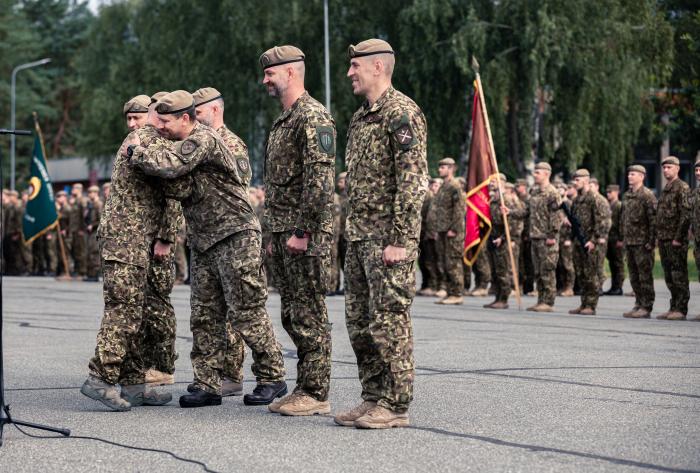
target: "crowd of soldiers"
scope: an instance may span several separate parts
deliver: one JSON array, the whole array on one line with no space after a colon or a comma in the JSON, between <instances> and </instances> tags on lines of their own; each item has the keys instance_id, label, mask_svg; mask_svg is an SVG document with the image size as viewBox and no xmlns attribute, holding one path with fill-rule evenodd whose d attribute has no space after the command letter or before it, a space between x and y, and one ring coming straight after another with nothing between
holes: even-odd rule
<instances>
[{"instance_id":1,"label":"crowd of soldiers","mask_svg":"<svg viewBox=\"0 0 700 473\"><path fill-rule=\"evenodd\" d=\"M495 296L495 301L483 306L488 309L506 309L515 284L506 240L505 221L508 222L513 260L524 293L537 297L537 304L527 309L536 312L552 312L556 296L565 297L580 295L582 304L570 314L595 315L600 295L622 296L625 276L625 259L635 301L633 309L623 314L626 318L650 318L654 303L653 273L655 250L658 246L665 279L671 294L669 310L658 315L658 319L685 320L688 314L689 288L687 260L690 233L695 237L694 252L697 266L700 243L700 188L691 189L679 177L680 163L677 157L670 156L662 160L661 167L666 183L658 200L644 184L646 167L634 164L627 168L628 189L620 200L619 185L607 185L605 198L600 192L598 181L587 169L578 169L570 182L564 183L560 178L550 179L552 170L548 162L535 165L533 188L529 189L524 179L511 184L503 174L490 177L490 231L474 264L466 265L462 254L464 238L467 188L464 178L454 176L456 167L454 159L446 158L439 162L439 177L433 178L422 211L420 271L423 277L419 295L438 297L437 304L463 304L463 296ZM604 292L606 258L611 272L611 286ZM700 157L694 166L696 179L700 183ZM476 276L472 289L471 272ZM700 314L691 320L700 321Z\"/></svg>"},{"instance_id":2,"label":"crowd of soldiers","mask_svg":"<svg viewBox=\"0 0 700 473\"><path fill-rule=\"evenodd\" d=\"M245 405L267 405L269 411L291 417L330 413L331 332L325 300L328 294L345 294L346 325L357 360L362 400L355 408L333 416L338 425L361 428L406 427L413 394L414 364L410 309L416 288L415 262L419 251L420 210L428 184L425 116L412 100L391 86L395 53L387 42L373 38L349 47L349 77L354 94L366 100L351 119L346 154L347 173L335 180L336 134L334 118L304 89L305 53L293 46L275 46L259 56L266 93L280 102L281 113L271 126L265 149L264 190L250 187L251 171L246 144L224 125L224 96L209 86L190 93L183 90L135 96L122 109L130 132L116 154L110 195L105 204L97 233L103 273L104 310L94 354L81 393L118 412L139 406L168 404L173 396L154 387L174 382L175 317L170 298L173 285L175 243L184 218L190 258L192 353L193 380L178 402L183 409L220 405L224 396L243 395L242 372L246 345L251 350L256 389L242 397ZM283 357L266 308L269 281L280 294L282 324L297 350L297 377L295 389L288 395ZM344 267L341 287L337 261Z\"/></svg>"}]
</instances>

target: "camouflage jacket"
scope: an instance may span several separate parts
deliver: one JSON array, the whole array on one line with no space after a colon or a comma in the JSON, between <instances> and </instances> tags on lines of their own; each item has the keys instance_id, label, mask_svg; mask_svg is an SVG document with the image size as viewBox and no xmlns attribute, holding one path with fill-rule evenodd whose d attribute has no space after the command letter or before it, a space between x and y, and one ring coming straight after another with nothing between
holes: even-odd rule
<instances>
[{"instance_id":1,"label":"camouflage jacket","mask_svg":"<svg viewBox=\"0 0 700 473\"><path fill-rule=\"evenodd\" d=\"M103 206L102 202L98 199L94 201L88 199L86 202L85 214L84 221L85 219L86 231L89 233L95 233L98 229L102 212Z\"/></svg>"},{"instance_id":2,"label":"camouflage jacket","mask_svg":"<svg viewBox=\"0 0 700 473\"><path fill-rule=\"evenodd\" d=\"M666 184L658 201L656 227L658 240L676 240L682 242L688 242L688 231L690 223L690 205L689 201L690 191L689 186L679 178Z\"/></svg>"},{"instance_id":3,"label":"camouflage jacket","mask_svg":"<svg viewBox=\"0 0 700 473\"><path fill-rule=\"evenodd\" d=\"M410 98L391 87L372 105L365 102L353 116L349 125L346 155L349 206L345 237L350 241L369 240L382 240L386 243L404 248L409 241L418 241L420 230L421 208L428 185L427 152L427 128L425 118L421 110Z\"/></svg>"},{"instance_id":4,"label":"camouflage jacket","mask_svg":"<svg viewBox=\"0 0 700 473\"><path fill-rule=\"evenodd\" d=\"M266 145L264 171L265 194L265 229L272 232L284 232L298 228L314 234L318 232L331 233L333 228L333 218L332 214L335 167L336 130L333 118L321 104L305 92L291 107L283 112L273 123Z\"/></svg>"},{"instance_id":5,"label":"camouflage jacket","mask_svg":"<svg viewBox=\"0 0 700 473\"><path fill-rule=\"evenodd\" d=\"M340 200L340 221L339 234L344 236L346 229L346 224L348 209L348 200L347 193L344 191L339 194Z\"/></svg>"},{"instance_id":6,"label":"camouflage jacket","mask_svg":"<svg viewBox=\"0 0 700 473\"><path fill-rule=\"evenodd\" d=\"M65 232L66 238L70 237L69 229L70 227L70 219L71 207L67 202L62 208L57 204L56 206L58 217L60 227L62 232Z\"/></svg>"},{"instance_id":7,"label":"camouflage jacket","mask_svg":"<svg viewBox=\"0 0 700 473\"><path fill-rule=\"evenodd\" d=\"M168 207L164 192L159 181L130 166L128 160L120 150L116 155L111 180L111 191L101 214L97 235L101 242L103 260L112 260L143 267L147 265L150 258L151 247L154 239L158 238L171 243L176 240L177 222L181 217L176 208ZM152 126L147 125L129 134L128 141L136 134L143 144L158 144L164 141Z\"/></svg>"},{"instance_id":8,"label":"camouflage jacket","mask_svg":"<svg viewBox=\"0 0 700 473\"><path fill-rule=\"evenodd\" d=\"M421 212L421 223L420 240L424 240L428 238L430 234L435 233L435 228L434 219L431 221L429 221L429 214L431 210L432 203L434 200L434 195L431 191L427 191L422 205Z\"/></svg>"},{"instance_id":9,"label":"camouflage jacket","mask_svg":"<svg viewBox=\"0 0 700 473\"><path fill-rule=\"evenodd\" d=\"M247 146L244 141L226 127L226 125L222 125L219 129L216 130L233 155L239 157L240 157L237 162L239 169L239 174L244 181L246 186L250 185L252 175L252 171L250 166ZM246 162L239 160L245 158Z\"/></svg>"},{"instance_id":10,"label":"camouflage jacket","mask_svg":"<svg viewBox=\"0 0 700 473\"><path fill-rule=\"evenodd\" d=\"M649 245L650 249L655 246L656 234L656 213L657 201L652 191L645 187L641 187L637 192L630 188L623 195L620 219L620 232L621 238L626 246Z\"/></svg>"},{"instance_id":11,"label":"camouflage jacket","mask_svg":"<svg viewBox=\"0 0 700 473\"><path fill-rule=\"evenodd\" d=\"M528 216L529 238L533 240L538 239L557 239L561 222L560 206L561 202L561 197L553 185L549 184L543 188L536 186L531 189L528 204Z\"/></svg>"},{"instance_id":12,"label":"camouflage jacket","mask_svg":"<svg viewBox=\"0 0 700 473\"><path fill-rule=\"evenodd\" d=\"M575 216L579 223L581 231L587 241L590 241L597 245L599 239L603 239L607 240L609 227L607 222L610 218L610 210L607 201L603 202L597 198L594 191L590 190L588 191L580 191L578 196L574 200L571 209L572 216Z\"/></svg>"},{"instance_id":13,"label":"camouflage jacket","mask_svg":"<svg viewBox=\"0 0 700 473\"><path fill-rule=\"evenodd\" d=\"M507 217L511 241L519 244L524 226L524 221L527 214L526 205L517 197L510 197L505 194L504 199L505 205L509 211ZM496 193L492 198L490 204L491 222L492 226L490 239L506 238L505 227L505 222L502 215L499 195Z\"/></svg>"},{"instance_id":14,"label":"camouflage jacket","mask_svg":"<svg viewBox=\"0 0 700 473\"><path fill-rule=\"evenodd\" d=\"M70 224L69 225L70 233L74 234L78 232L85 232L86 230L85 218L86 214L86 200L82 197L74 198L74 202L71 206L71 213L69 219Z\"/></svg>"},{"instance_id":15,"label":"camouflage jacket","mask_svg":"<svg viewBox=\"0 0 700 473\"><path fill-rule=\"evenodd\" d=\"M608 237L609 242L616 242L622 240L621 225L621 217L622 203L618 200L609 204L611 212L611 225Z\"/></svg>"},{"instance_id":16,"label":"camouflage jacket","mask_svg":"<svg viewBox=\"0 0 700 473\"><path fill-rule=\"evenodd\" d=\"M565 213L561 215L562 223L560 228L559 237L559 242L572 241L573 239L573 232L572 228L571 223L567 221ZM572 205L571 200L567 197L563 197L562 202L566 204L570 209Z\"/></svg>"},{"instance_id":17,"label":"camouflage jacket","mask_svg":"<svg viewBox=\"0 0 700 473\"><path fill-rule=\"evenodd\" d=\"M700 187L697 187L692 190L690 198L691 208L691 221L692 229L694 236L696 244L696 249L698 246L698 242L700 242Z\"/></svg>"},{"instance_id":18,"label":"camouflage jacket","mask_svg":"<svg viewBox=\"0 0 700 473\"><path fill-rule=\"evenodd\" d=\"M602 226L600 236L599 238L605 239L607 242L612 223L610 205L606 198L601 194L595 191L594 195L597 204L600 210L602 218Z\"/></svg>"},{"instance_id":19,"label":"camouflage jacket","mask_svg":"<svg viewBox=\"0 0 700 473\"><path fill-rule=\"evenodd\" d=\"M465 197L458 182L454 178L446 181L440 187L434 199L433 204L435 207L436 217L436 232L446 232L451 230L459 235L464 235L465 229L465 220L466 206Z\"/></svg>"},{"instance_id":20,"label":"camouflage jacket","mask_svg":"<svg viewBox=\"0 0 700 473\"><path fill-rule=\"evenodd\" d=\"M241 177L249 170L249 161L247 155L234 155L217 132L201 123L196 123L187 138L170 146L138 146L134 148L130 164L144 173L166 179L176 179L189 176L191 180L191 193L181 201L188 230L187 240L193 249L203 252L230 235L245 230L253 230L260 231L260 226L249 199L245 177Z\"/></svg>"}]
</instances>

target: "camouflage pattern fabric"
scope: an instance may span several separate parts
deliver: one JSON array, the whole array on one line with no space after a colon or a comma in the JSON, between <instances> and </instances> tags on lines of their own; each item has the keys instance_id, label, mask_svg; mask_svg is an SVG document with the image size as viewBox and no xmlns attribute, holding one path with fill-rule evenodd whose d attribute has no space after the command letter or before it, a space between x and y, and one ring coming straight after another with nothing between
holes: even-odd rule
<instances>
[{"instance_id":1,"label":"camouflage pattern fabric","mask_svg":"<svg viewBox=\"0 0 700 473\"><path fill-rule=\"evenodd\" d=\"M71 242L71 254L74 264L74 272L81 276L85 276L87 273L87 239L84 216L85 212L84 206L84 202L82 198L77 198L71 208L70 224Z\"/></svg>"},{"instance_id":2,"label":"camouflage pattern fabric","mask_svg":"<svg viewBox=\"0 0 700 473\"><path fill-rule=\"evenodd\" d=\"M492 220L492 230L490 238L489 253L492 271L492 284L495 294L496 301L507 302L513 285L512 273L505 229L505 222L500 207L500 197L495 192L490 204L490 208ZM523 221L526 215L525 205L518 199L504 196L505 205L509 209L508 220L514 260L518 263L520 246L516 242L520 242L523 226ZM497 248L493 241L499 239L503 240Z\"/></svg>"},{"instance_id":3,"label":"camouflage pattern fabric","mask_svg":"<svg viewBox=\"0 0 700 473\"><path fill-rule=\"evenodd\" d=\"M448 296L462 296L464 284L464 276L462 268L462 255L464 244L466 203L464 194L458 182L454 179L446 179L438 191L431 205L435 210L434 225L438 235L436 243L436 250L443 269L443 276L445 280L445 286ZM456 237L448 238L446 233L451 230L456 233Z\"/></svg>"},{"instance_id":4,"label":"camouflage pattern fabric","mask_svg":"<svg viewBox=\"0 0 700 473\"><path fill-rule=\"evenodd\" d=\"M605 275L605 256L607 252L609 234L612 222L611 217L611 209L607 200L601 193L594 193L599 210L603 218L602 217L601 239L605 241L603 242L599 239L596 243L596 247L595 249L598 267L598 283L599 289L600 291L606 278Z\"/></svg>"},{"instance_id":5,"label":"camouflage pattern fabric","mask_svg":"<svg viewBox=\"0 0 700 473\"><path fill-rule=\"evenodd\" d=\"M274 232L272 236L272 253L271 268L279 285L282 325L294 343L297 350L297 377L295 391L305 393L320 401L327 401L330 384L331 364L331 328L324 296L329 291L327 274L330 266L330 252L331 236L323 233L313 234L307 252L302 255L291 255L286 248L286 243L290 236L288 232Z\"/></svg>"},{"instance_id":6,"label":"camouflage pattern fabric","mask_svg":"<svg viewBox=\"0 0 700 473\"><path fill-rule=\"evenodd\" d=\"M88 277L96 277L99 275L101 263L99 245L97 239L97 233L103 207L101 200L97 199L94 201L88 200L86 206L86 214L85 219L87 226L86 230L87 232L86 259L87 267L86 271Z\"/></svg>"},{"instance_id":7,"label":"camouflage pattern fabric","mask_svg":"<svg viewBox=\"0 0 700 473\"><path fill-rule=\"evenodd\" d=\"M622 203L618 200L610 203L611 217L611 227L608 236L608 245L606 254L609 264L611 275L611 288L615 289L623 287L625 276L623 253L623 249L617 247L617 243L622 240L621 229L621 219Z\"/></svg>"},{"instance_id":8,"label":"camouflage pattern fabric","mask_svg":"<svg viewBox=\"0 0 700 473\"><path fill-rule=\"evenodd\" d=\"M556 268L558 260L559 250L559 245L558 241L553 245L549 246L544 239L531 240L532 260L534 264L535 277L538 294L538 304L543 303L552 306L554 304L556 293Z\"/></svg>"},{"instance_id":9,"label":"camouflage pattern fabric","mask_svg":"<svg viewBox=\"0 0 700 473\"><path fill-rule=\"evenodd\" d=\"M573 242L574 238L570 222L563 222L560 229L559 238L559 258L557 270L559 281L562 289L573 289L576 276L573 259ZM567 205L571 206L571 202L566 198ZM566 217L562 215L562 221Z\"/></svg>"},{"instance_id":10,"label":"camouflage pattern fabric","mask_svg":"<svg viewBox=\"0 0 700 473\"><path fill-rule=\"evenodd\" d=\"M232 327L252 350L253 362L252 369L258 383L268 383L281 381L285 374L281 348L275 337L271 322L265 308L267 297L266 283L262 267L261 237L259 231L245 230L231 235L203 252L193 248L191 274L192 287L191 304L192 310L190 324L193 336L192 357L195 383L208 392L221 395L221 378L224 374L224 353L228 349L225 336L226 324L229 316Z\"/></svg>"},{"instance_id":11,"label":"camouflage pattern fabric","mask_svg":"<svg viewBox=\"0 0 700 473\"><path fill-rule=\"evenodd\" d=\"M678 247L672 246L672 241L666 240L659 240L659 249L660 257L664 273L665 282L671 293L670 310L679 312L687 316L689 297L689 282L687 262L688 244L687 242Z\"/></svg>"},{"instance_id":12,"label":"camouflage pattern fabric","mask_svg":"<svg viewBox=\"0 0 700 473\"><path fill-rule=\"evenodd\" d=\"M691 210L691 223L695 241L694 246L694 256L696 267L698 270L699 282L700 280L700 187L697 187L692 190L690 198Z\"/></svg>"},{"instance_id":13,"label":"camouflage pattern fabric","mask_svg":"<svg viewBox=\"0 0 700 473\"><path fill-rule=\"evenodd\" d=\"M560 207L561 199L557 190L550 183L543 187L536 186L530 192L530 197L528 201L528 226L530 233L531 251L538 296L538 304L542 303L552 306L556 295L556 270L559 252L558 238L561 221ZM556 244L549 246L545 243L545 239L555 239Z\"/></svg>"},{"instance_id":14,"label":"camouflage pattern fabric","mask_svg":"<svg viewBox=\"0 0 700 473\"><path fill-rule=\"evenodd\" d=\"M247 145L245 144L243 140L230 130L229 130L224 123L220 128L216 130L221 137L223 141L234 156L236 156L239 174L245 186L249 186L252 175L252 170L249 162Z\"/></svg>"},{"instance_id":15,"label":"camouflage pattern fabric","mask_svg":"<svg viewBox=\"0 0 700 473\"><path fill-rule=\"evenodd\" d=\"M438 237L435 243L436 251L443 272L444 284L448 296L462 297L464 285L464 275L462 265L462 252L464 245L464 235L451 238L447 236L447 232L439 232Z\"/></svg>"},{"instance_id":16,"label":"camouflage pattern fabric","mask_svg":"<svg viewBox=\"0 0 700 473\"><path fill-rule=\"evenodd\" d=\"M654 252L649 250L643 245L626 245L625 249L630 280L635 297L635 306L650 311L653 309L655 298L654 282L653 278Z\"/></svg>"}]
</instances>

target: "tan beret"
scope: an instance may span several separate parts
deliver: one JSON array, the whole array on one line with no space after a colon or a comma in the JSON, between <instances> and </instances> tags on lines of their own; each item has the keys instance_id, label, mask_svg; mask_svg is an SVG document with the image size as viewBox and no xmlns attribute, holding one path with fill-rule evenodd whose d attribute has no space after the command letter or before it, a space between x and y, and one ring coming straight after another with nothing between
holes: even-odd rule
<instances>
[{"instance_id":1,"label":"tan beret","mask_svg":"<svg viewBox=\"0 0 700 473\"><path fill-rule=\"evenodd\" d=\"M680 166L680 162L678 158L674 156L668 156L662 160L661 164L664 165L675 165Z\"/></svg>"},{"instance_id":2,"label":"tan beret","mask_svg":"<svg viewBox=\"0 0 700 473\"><path fill-rule=\"evenodd\" d=\"M510 190L514 190L516 185L510 182L505 182L505 188Z\"/></svg>"},{"instance_id":3,"label":"tan beret","mask_svg":"<svg viewBox=\"0 0 700 473\"><path fill-rule=\"evenodd\" d=\"M356 45L349 45L348 52L350 58L360 57L378 54L394 54L394 51L389 43L380 39L369 39L359 43Z\"/></svg>"},{"instance_id":4,"label":"tan beret","mask_svg":"<svg viewBox=\"0 0 700 473\"><path fill-rule=\"evenodd\" d=\"M160 114L165 115L178 113L186 111L194 106L194 100L191 94L184 90L177 90L167 94L158 100L156 104L156 111Z\"/></svg>"},{"instance_id":5,"label":"tan beret","mask_svg":"<svg viewBox=\"0 0 700 473\"><path fill-rule=\"evenodd\" d=\"M55 195L56 197L67 196L67 193L63 190L59 190Z\"/></svg>"},{"instance_id":6,"label":"tan beret","mask_svg":"<svg viewBox=\"0 0 700 473\"><path fill-rule=\"evenodd\" d=\"M499 179L502 183L507 182L507 177L505 174L501 173L499 173L498 176ZM493 181L497 180L496 179L494 174L494 178Z\"/></svg>"},{"instance_id":7,"label":"tan beret","mask_svg":"<svg viewBox=\"0 0 700 473\"><path fill-rule=\"evenodd\" d=\"M107 182L103 183L102 187L103 189L110 188L111 188L111 184L110 182Z\"/></svg>"},{"instance_id":8,"label":"tan beret","mask_svg":"<svg viewBox=\"0 0 700 473\"><path fill-rule=\"evenodd\" d=\"M455 165L455 160L449 157L445 157L439 161L438 165Z\"/></svg>"},{"instance_id":9,"label":"tan beret","mask_svg":"<svg viewBox=\"0 0 700 473\"><path fill-rule=\"evenodd\" d=\"M619 185L615 184L611 184L606 187L606 192L619 192L620 188Z\"/></svg>"},{"instance_id":10,"label":"tan beret","mask_svg":"<svg viewBox=\"0 0 700 473\"><path fill-rule=\"evenodd\" d=\"M638 173L646 174L646 169L643 165L635 164L636 165L631 165L627 167L627 172L640 172Z\"/></svg>"},{"instance_id":11,"label":"tan beret","mask_svg":"<svg viewBox=\"0 0 700 473\"><path fill-rule=\"evenodd\" d=\"M267 50L260 56L259 60L264 70L271 67L296 62L300 62L304 61L305 57L304 53L297 47L289 45L285 45L281 46L276 46Z\"/></svg>"},{"instance_id":12,"label":"tan beret","mask_svg":"<svg viewBox=\"0 0 700 473\"><path fill-rule=\"evenodd\" d=\"M537 170L545 170L551 172L552 170L551 165L547 162L540 162L536 164L534 169Z\"/></svg>"},{"instance_id":13,"label":"tan beret","mask_svg":"<svg viewBox=\"0 0 700 473\"><path fill-rule=\"evenodd\" d=\"M76 183L72 185L72 188L79 189L83 189L83 187L82 183Z\"/></svg>"},{"instance_id":14,"label":"tan beret","mask_svg":"<svg viewBox=\"0 0 700 473\"><path fill-rule=\"evenodd\" d=\"M218 99L222 98L222 94L216 89L212 87L204 87L206 88L201 88L196 91L192 95L194 99L195 107L211 102Z\"/></svg>"},{"instance_id":15,"label":"tan beret","mask_svg":"<svg viewBox=\"0 0 700 473\"><path fill-rule=\"evenodd\" d=\"M590 180L591 183L594 184L599 184L599 182L597 178L595 177L591 177Z\"/></svg>"},{"instance_id":16,"label":"tan beret","mask_svg":"<svg viewBox=\"0 0 700 473\"><path fill-rule=\"evenodd\" d=\"M168 94L169 92L164 91L160 91L155 93L150 97L150 104L156 103L161 98Z\"/></svg>"},{"instance_id":17,"label":"tan beret","mask_svg":"<svg viewBox=\"0 0 700 473\"><path fill-rule=\"evenodd\" d=\"M15 190L11 190L7 193L11 196L19 197L17 196L19 196L19 192Z\"/></svg>"},{"instance_id":18,"label":"tan beret","mask_svg":"<svg viewBox=\"0 0 700 473\"><path fill-rule=\"evenodd\" d=\"M430 179L430 183L436 183L443 184L443 179L438 177L435 177Z\"/></svg>"},{"instance_id":19,"label":"tan beret","mask_svg":"<svg viewBox=\"0 0 700 473\"><path fill-rule=\"evenodd\" d=\"M147 113L150 102L150 98L146 95L138 95L125 102L123 109L123 114L132 113Z\"/></svg>"},{"instance_id":20,"label":"tan beret","mask_svg":"<svg viewBox=\"0 0 700 473\"><path fill-rule=\"evenodd\" d=\"M343 179L347 177L347 172L342 172L338 174L337 178L338 180Z\"/></svg>"},{"instance_id":21,"label":"tan beret","mask_svg":"<svg viewBox=\"0 0 700 473\"><path fill-rule=\"evenodd\" d=\"M86 190L89 192L99 192L100 190L100 188L96 185L92 185Z\"/></svg>"},{"instance_id":22,"label":"tan beret","mask_svg":"<svg viewBox=\"0 0 700 473\"><path fill-rule=\"evenodd\" d=\"M527 185L527 181L525 179L521 178L517 179L516 179L515 183L517 186L524 185L526 186Z\"/></svg>"},{"instance_id":23,"label":"tan beret","mask_svg":"<svg viewBox=\"0 0 700 473\"><path fill-rule=\"evenodd\" d=\"M574 178L589 177L590 177L590 173L587 169L581 168L577 170L576 171L573 176Z\"/></svg>"}]
</instances>

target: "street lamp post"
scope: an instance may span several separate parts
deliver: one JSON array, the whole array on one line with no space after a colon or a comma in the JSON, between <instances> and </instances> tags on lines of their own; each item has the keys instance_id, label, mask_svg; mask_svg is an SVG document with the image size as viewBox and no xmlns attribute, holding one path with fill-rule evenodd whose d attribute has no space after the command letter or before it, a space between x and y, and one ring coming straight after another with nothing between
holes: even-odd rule
<instances>
[{"instance_id":1,"label":"street lamp post","mask_svg":"<svg viewBox=\"0 0 700 473\"><path fill-rule=\"evenodd\" d=\"M16 105L16 76L19 71L47 64L52 60L49 58L44 58L33 62L22 64L14 68L12 72L11 83L11 122L10 129L14 131L16 123L15 111ZM14 134L10 136L11 143L10 162L10 189L15 191L15 136Z\"/></svg>"}]
</instances>

